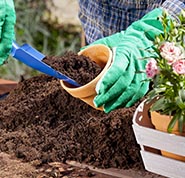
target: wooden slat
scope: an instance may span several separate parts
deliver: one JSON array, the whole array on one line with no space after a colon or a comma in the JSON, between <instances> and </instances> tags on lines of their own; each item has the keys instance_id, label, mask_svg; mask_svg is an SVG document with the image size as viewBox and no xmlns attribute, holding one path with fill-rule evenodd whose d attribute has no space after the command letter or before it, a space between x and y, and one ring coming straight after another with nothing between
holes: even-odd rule
<instances>
[{"instance_id":1,"label":"wooden slat","mask_svg":"<svg viewBox=\"0 0 185 178\"><path fill-rule=\"evenodd\" d=\"M17 82L9 80L0 79L0 95L5 94L3 93L7 93L14 89L17 85Z\"/></svg>"},{"instance_id":2,"label":"wooden slat","mask_svg":"<svg viewBox=\"0 0 185 178\"><path fill-rule=\"evenodd\" d=\"M181 155L185 155L185 137L167 133L144 127L136 125L133 125L133 127L137 142L141 145L147 146L158 149L163 150L177 154Z\"/></svg>"},{"instance_id":3,"label":"wooden slat","mask_svg":"<svg viewBox=\"0 0 185 178\"><path fill-rule=\"evenodd\" d=\"M95 166L90 166L86 164L82 164L78 162L74 161L67 161L67 165L68 164L72 166L75 166L81 168L88 168L92 171L103 174L107 175L112 176L115 178L134 178L126 175L124 175L124 173L120 171L121 172L117 171L118 172L106 169L101 169L93 167Z\"/></svg>"},{"instance_id":4,"label":"wooden slat","mask_svg":"<svg viewBox=\"0 0 185 178\"><path fill-rule=\"evenodd\" d=\"M162 150L166 151L183 156L185 156L185 137L167 133L159 131L154 129L149 118L148 114L148 110L150 106L145 105L143 101L138 108L136 110L133 117L133 128L136 139L141 148L141 153L143 162L146 170L166 177L173 178L184 178L185 176L185 162L180 161L160 155L159 153L153 151L156 150Z\"/></svg>"},{"instance_id":5,"label":"wooden slat","mask_svg":"<svg viewBox=\"0 0 185 178\"><path fill-rule=\"evenodd\" d=\"M180 161L177 161L166 157L160 156L162 155L153 154L153 153L142 150L141 153L142 157L146 170L151 171L149 172L157 173L157 174L171 178L184 178L185 176L185 163Z\"/></svg>"}]
</instances>

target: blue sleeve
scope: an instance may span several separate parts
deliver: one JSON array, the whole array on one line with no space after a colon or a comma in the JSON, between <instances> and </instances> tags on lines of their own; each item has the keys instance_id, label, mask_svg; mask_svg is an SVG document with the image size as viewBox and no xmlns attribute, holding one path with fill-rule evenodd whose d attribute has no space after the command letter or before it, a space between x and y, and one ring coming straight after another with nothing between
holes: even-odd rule
<instances>
[{"instance_id":1,"label":"blue sleeve","mask_svg":"<svg viewBox=\"0 0 185 178\"><path fill-rule=\"evenodd\" d=\"M180 14L181 11L184 10L185 10L185 0L167 0L162 4L162 8L167 10L168 12L171 16L171 17L176 19L177 20L178 20L177 15Z\"/></svg>"}]
</instances>

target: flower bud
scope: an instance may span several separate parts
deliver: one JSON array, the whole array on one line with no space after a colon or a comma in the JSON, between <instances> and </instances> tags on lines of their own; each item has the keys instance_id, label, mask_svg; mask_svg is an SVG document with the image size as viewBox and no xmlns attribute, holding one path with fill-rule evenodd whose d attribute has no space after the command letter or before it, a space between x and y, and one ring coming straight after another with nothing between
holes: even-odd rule
<instances>
[{"instance_id":1,"label":"flower bud","mask_svg":"<svg viewBox=\"0 0 185 178\"><path fill-rule=\"evenodd\" d=\"M160 44L160 40L161 41L159 37L156 37L155 40L155 44Z\"/></svg>"},{"instance_id":2,"label":"flower bud","mask_svg":"<svg viewBox=\"0 0 185 178\"><path fill-rule=\"evenodd\" d=\"M165 8L162 13L162 15L165 19L168 15L168 12Z\"/></svg>"},{"instance_id":3,"label":"flower bud","mask_svg":"<svg viewBox=\"0 0 185 178\"><path fill-rule=\"evenodd\" d=\"M177 34L178 36L178 31L175 27L172 32L172 35L176 36Z\"/></svg>"}]
</instances>

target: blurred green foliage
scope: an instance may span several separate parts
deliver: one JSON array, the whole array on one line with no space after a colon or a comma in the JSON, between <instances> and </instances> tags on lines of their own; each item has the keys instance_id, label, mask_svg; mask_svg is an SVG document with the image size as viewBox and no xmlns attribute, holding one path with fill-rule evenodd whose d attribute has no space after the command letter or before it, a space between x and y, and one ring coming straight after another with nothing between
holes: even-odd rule
<instances>
[{"instance_id":1,"label":"blurred green foliage","mask_svg":"<svg viewBox=\"0 0 185 178\"><path fill-rule=\"evenodd\" d=\"M57 27L57 18L56 23L52 21L46 20L45 15L49 20L48 15L49 14L51 15L50 9L46 6L46 2L51 0L14 0L15 7L16 11L16 15L17 19L15 27L16 35L16 42L20 45L27 43L44 54L48 56L58 56L63 54L68 51L78 52L80 48L80 44L81 34L80 30L75 30L79 28L72 26L63 26ZM34 70L20 62L10 56L6 64L0 67L0 78L8 79L13 80L19 81L22 77L26 79L38 74L40 73Z\"/></svg>"}]
</instances>

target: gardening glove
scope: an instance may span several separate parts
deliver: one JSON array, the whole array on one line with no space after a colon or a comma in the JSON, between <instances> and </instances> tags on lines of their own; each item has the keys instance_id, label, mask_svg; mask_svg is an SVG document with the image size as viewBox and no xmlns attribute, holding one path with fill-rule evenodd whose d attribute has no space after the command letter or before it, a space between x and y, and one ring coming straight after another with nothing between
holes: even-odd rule
<instances>
[{"instance_id":1,"label":"gardening glove","mask_svg":"<svg viewBox=\"0 0 185 178\"><path fill-rule=\"evenodd\" d=\"M8 57L9 56L12 45L12 42L14 38L14 27L16 19L15 11L14 7L14 3L13 0L0 0L0 64L1 66Z\"/></svg>"},{"instance_id":2,"label":"gardening glove","mask_svg":"<svg viewBox=\"0 0 185 178\"><path fill-rule=\"evenodd\" d=\"M163 28L160 21L156 18L162 14L162 9L157 8L145 15L142 19L135 22L131 25L125 30L110 36L96 41L89 45L99 44L103 44L114 50L113 51L113 59L112 63L110 67L104 75L99 81L96 86L97 95L94 100L95 107L103 106L106 113L107 113L117 108L124 107L129 107L133 105L137 101L143 97L147 92L149 88L149 82L143 81L147 78L145 73L139 72L145 70L145 66L147 61L141 58L150 56L149 52L145 49L152 46L152 41L156 35L162 33Z\"/></svg>"}]
</instances>

